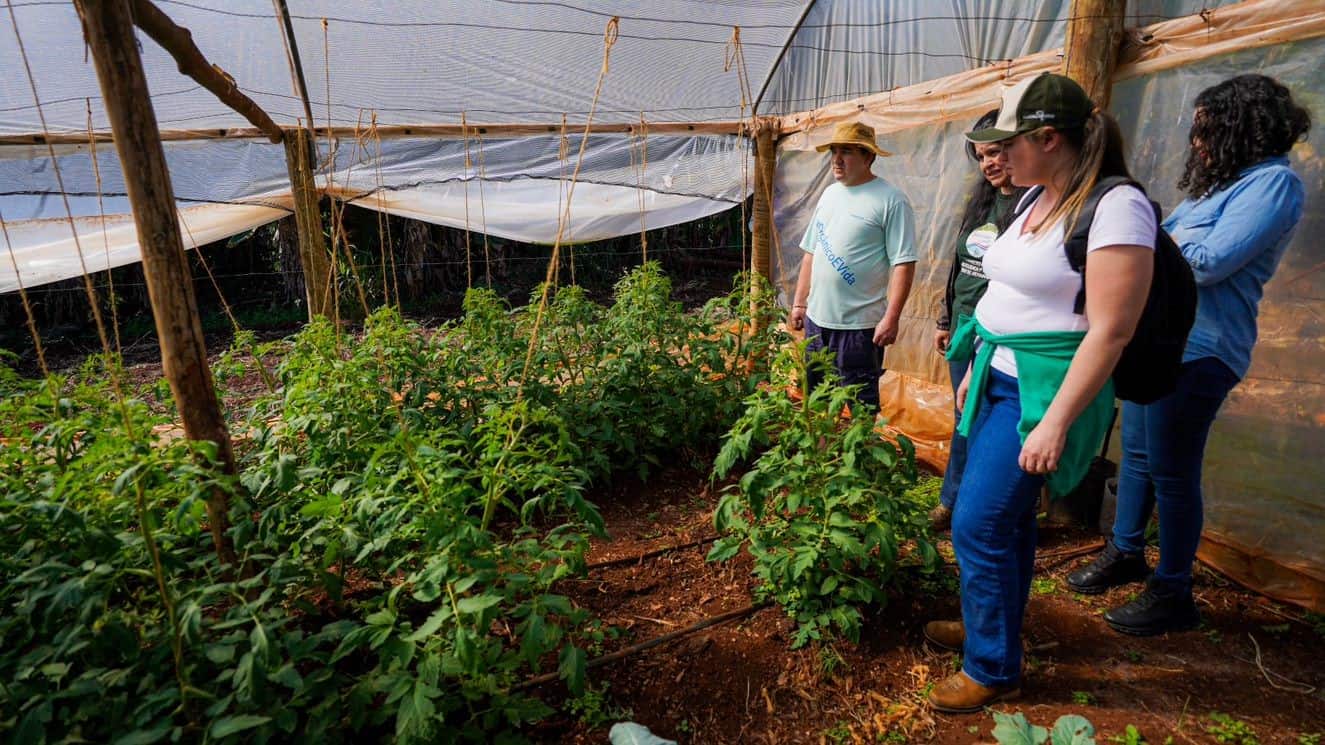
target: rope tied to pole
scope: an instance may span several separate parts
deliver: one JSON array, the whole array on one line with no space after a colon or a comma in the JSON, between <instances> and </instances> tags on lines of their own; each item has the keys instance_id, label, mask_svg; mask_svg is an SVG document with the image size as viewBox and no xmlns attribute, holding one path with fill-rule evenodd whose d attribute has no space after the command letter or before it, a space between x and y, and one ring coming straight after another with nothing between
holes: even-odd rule
<instances>
[{"instance_id":1,"label":"rope tied to pole","mask_svg":"<svg viewBox=\"0 0 1325 745\"><path fill-rule=\"evenodd\" d=\"M545 275L521 373L515 399L517 405L523 401L529 373L544 317L547 311L551 286L555 278L562 243L569 220L569 212L574 190L582 167L594 115L609 67L610 52L618 36L619 18L615 16L608 21L605 33L603 61L586 120L575 167L568 186L565 208L558 222L558 229ZM488 530L498 501L502 495L500 485L502 480L494 475L486 500L481 525L482 530ZM523 406L519 415L511 419L508 426L508 450L514 446L526 426ZM516 418L521 421L517 429Z\"/></svg>"},{"instance_id":2,"label":"rope tied to pole","mask_svg":"<svg viewBox=\"0 0 1325 745\"><path fill-rule=\"evenodd\" d=\"M469 144L469 132L465 111L461 111L461 128L464 147L464 162L465 176L463 180L464 187L465 239L467 289L473 288L473 276L469 200L469 190L470 170L472 166Z\"/></svg>"}]
</instances>

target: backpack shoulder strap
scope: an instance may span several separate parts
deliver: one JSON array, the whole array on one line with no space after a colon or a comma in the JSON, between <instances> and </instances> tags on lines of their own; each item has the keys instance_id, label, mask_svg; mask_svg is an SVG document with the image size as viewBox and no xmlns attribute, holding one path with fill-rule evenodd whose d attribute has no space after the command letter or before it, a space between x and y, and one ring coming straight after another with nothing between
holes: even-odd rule
<instances>
[{"instance_id":1,"label":"backpack shoulder strap","mask_svg":"<svg viewBox=\"0 0 1325 745\"><path fill-rule=\"evenodd\" d=\"M1018 201L1007 224L1009 227L1033 204L1043 191L1043 186L1035 186L1027 190L1027 191Z\"/></svg>"},{"instance_id":2,"label":"backpack shoulder strap","mask_svg":"<svg viewBox=\"0 0 1325 745\"><path fill-rule=\"evenodd\" d=\"M1123 176L1110 176L1099 180L1088 195L1081 208L1071 234L1063 241L1066 257L1072 269L1082 275L1081 285L1074 303L1074 312L1079 315L1085 312L1085 270L1089 235L1094 216L1100 202L1106 194L1118 186L1131 185L1145 193L1144 187L1133 180Z\"/></svg>"}]
</instances>

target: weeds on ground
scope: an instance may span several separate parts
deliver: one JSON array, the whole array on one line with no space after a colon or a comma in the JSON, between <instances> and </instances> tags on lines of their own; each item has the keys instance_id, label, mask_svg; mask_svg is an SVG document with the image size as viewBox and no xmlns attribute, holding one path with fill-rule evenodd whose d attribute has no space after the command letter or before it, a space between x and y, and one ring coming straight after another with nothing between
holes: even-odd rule
<instances>
[{"instance_id":1,"label":"weeds on ground","mask_svg":"<svg viewBox=\"0 0 1325 745\"><path fill-rule=\"evenodd\" d=\"M1250 725L1243 721L1226 714L1216 711L1207 715L1211 723L1205 726L1205 731L1213 736L1220 743L1227 743L1231 745L1260 745L1258 737Z\"/></svg>"},{"instance_id":2,"label":"weeds on ground","mask_svg":"<svg viewBox=\"0 0 1325 745\"><path fill-rule=\"evenodd\" d=\"M834 745L846 745L852 741L852 733L850 727L850 723L840 719L833 727L825 730L821 733L822 738Z\"/></svg>"},{"instance_id":3,"label":"weeds on ground","mask_svg":"<svg viewBox=\"0 0 1325 745\"><path fill-rule=\"evenodd\" d=\"M566 705L567 711L581 723L591 728L598 728L614 722L630 720L633 716L633 710L615 705L610 698L608 683L604 682L600 688L587 684L582 694L569 700Z\"/></svg>"},{"instance_id":4,"label":"weeds on ground","mask_svg":"<svg viewBox=\"0 0 1325 745\"><path fill-rule=\"evenodd\" d=\"M1071 695L1073 703L1080 706L1094 706L1097 702L1096 697L1091 693L1084 691L1073 691Z\"/></svg>"},{"instance_id":5,"label":"weeds on ground","mask_svg":"<svg viewBox=\"0 0 1325 745\"><path fill-rule=\"evenodd\" d=\"M1031 588L1034 595L1047 595L1054 594L1058 589L1058 582L1052 577L1038 577L1032 579L1032 584Z\"/></svg>"},{"instance_id":6,"label":"weeds on ground","mask_svg":"<svg viewBox=\"0 0 1325 745\"><path fill-rule=\"evenodd\" d=\"M1113 735L1108 738L1108 742L1114 745L1150 745L1148 740L1142 735L1135 725L1128 724L1121 735ZM1167 736L1161 745L1173 745L1173 736Z\"/></svg>"}]
</instances>

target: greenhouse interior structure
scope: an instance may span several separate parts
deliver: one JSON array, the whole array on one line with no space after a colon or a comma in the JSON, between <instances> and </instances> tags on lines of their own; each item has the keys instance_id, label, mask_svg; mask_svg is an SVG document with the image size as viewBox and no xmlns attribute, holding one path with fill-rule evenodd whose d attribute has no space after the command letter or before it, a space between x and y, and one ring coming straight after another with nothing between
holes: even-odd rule
<instances>
[{"instance_id":1,"label":"greenhouse interior structure","mask_svg":"<svg viewBox=\"0 0 1325 745\"><path fill-rule=\"evenodd\" d=\"M6 0L0 15L0 299L8 328L0 349L0 598L0 736L16 742L1045 742L1034 733L1075 727L1078 742L1321 742L1325 731L1325 243L1325 2L1302 0ZM930 709L926 697L962 657L921 647L920 626L959 607L952 543L925 523L947 463L955 416L948 367L933 341L968 193L978 177L962 135L1012 87L1048 71L1073 77L1121 126L1131 172L1166 213L1180 203L1196 94L1237 74L1260 73L1282 82L1314 121L1287 157L1306 190L1301 222L1261 300L1252 365L1221 407L1206 447L1195 597L1204 620L1198 630L1138 641L1118 636L1100 620L1108 601L1072 592L1061 578L1104 544L1095 517L1057 520L1047 500L1026 628L1023 698L965 718ZM871 170L904 193L915 214L915 282L885 360L878 420L844 419L841 393L808 387L797 334L788 328L808 224L834 176L824 147L842 122L869 124L884 151ZM253 333L232 311L253 288L207 276L263 242L298 290L262 307L296 320L280 332ZM447 310L402 311L405 262L418 261L419 295L450 292ZM712 292L682 302L671 295L707 271ZM593 275L598 245L618 247L612 267ZM205 304L228 315L222 331L204 321ZM1116 428L1100 461L1121 459ZM121 315L137 292L140 321Z\"/></svg>"}]
</instances>

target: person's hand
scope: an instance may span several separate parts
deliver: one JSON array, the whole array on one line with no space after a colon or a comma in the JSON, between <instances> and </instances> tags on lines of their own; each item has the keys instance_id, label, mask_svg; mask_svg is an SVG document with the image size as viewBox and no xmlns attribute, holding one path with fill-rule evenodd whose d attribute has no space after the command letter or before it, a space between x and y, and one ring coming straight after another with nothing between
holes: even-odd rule
<instances>
[{"instance_id":1,"label":"person's hand","mask_svg":"<svg viewBox=\"0 0 1325 745\"><path fill-rule=\"evenodd\" d=\"M790 328L798 331L804 329L804 323L806 316L806 308L803 306L793 306L788 316L787 323Z\"/></svg>"},{"instance_id":2,"label":"person's hand","mask_svg":"<svg viewBox=\"0 0 1325 745\"><path fill-rule=\"evenodd\" d=\"M935 331L934 346L937 352L941 354L946 354L951 340L952 332L945 329L939 329Z\"/></svg>"},{"instance_id":3,"label":"person's hand","mask_svg":"<svg viewBox=\"0 0 1325 745\"><path fill-rule=\"evenodd\" d=\"M960 411L964 411L966 399L968 394L971 377L969 370L959 385L955 395L955 408Z\"/></svg>"},{"instance_id":4,"label":"person's hand","mask_svg":"<svg viewBox=\"0 0 1325 745\"><path fill-rule=\"evenodd\" d=\"M875 346L882 348L895 342L897 338L898 330L898 321L885 316L875 327L873 337L873 342Z\"/></svg>"},{"instance_id":5,"label":"person's hand","mask_svg":"<svg viewBox=\"0 0 1325 745\"><path fill-rule=\"evenodd\" d=\"M1018 461L1020 468L1028 474L1044 475L1054 472L1057 468L1064 449L1067 432L1066 428L1042 421L1029 433L1023 445Z\"/></svg>"}]
</instances>

